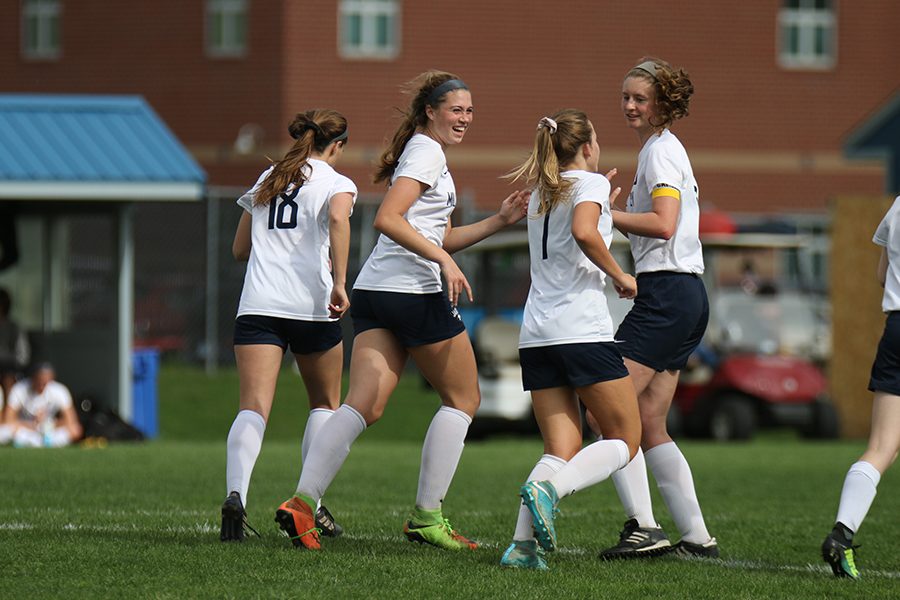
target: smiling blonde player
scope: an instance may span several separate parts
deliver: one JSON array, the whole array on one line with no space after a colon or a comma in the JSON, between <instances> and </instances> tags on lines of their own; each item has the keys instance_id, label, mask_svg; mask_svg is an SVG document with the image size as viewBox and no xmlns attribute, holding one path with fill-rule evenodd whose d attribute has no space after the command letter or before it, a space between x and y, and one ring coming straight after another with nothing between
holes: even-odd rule
<instances>
[{"instance_id":1,"label":"smiling blonde player","mask_svg":"<svg viewBox=\"0 0 900 600\"><path fill-rule=\"evenodd\" d=\"M559 499L606 479L611 473L625 466L637 451L640 440L640 421L634 388L613 338L613 325L604 291L608 277L621 297L633 298L637 290L635 279L621 269L609 251L613 233L609 181L598 173L599 148L594 127L583 112L568 108L540 120L531 156L510 177L524 177L535 189L530 198L528 228L531 282L520 335L519 352L524 389L531 392L534 413L544 439L544 454L536 464L521 491L523 500L512 542L501 559L501 566L542 570L548 568L543 550L556 549L554 514ZM578 397L592 416L603 424L605 438L583 448Z\"/></svg>"}]
</instances>

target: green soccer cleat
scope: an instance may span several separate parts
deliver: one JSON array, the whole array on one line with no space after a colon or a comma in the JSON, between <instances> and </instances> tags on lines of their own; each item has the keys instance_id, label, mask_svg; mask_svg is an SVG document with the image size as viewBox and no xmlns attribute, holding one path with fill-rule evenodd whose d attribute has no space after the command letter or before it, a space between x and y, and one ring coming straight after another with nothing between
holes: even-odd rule
<instances>
[{"instance_id":1,"label":"green soccer cleat","mask_svg":"<svg viewBox=\"0 0 900 600\"><path fill-rule=\"evenodd\" d=\"M855 564L855 549L859 547L852 545L852 532L838 524L825 539L822 545L822 557L831 567L835 577L847 577L855 580L860 578L860 574Z\"/></svg>"},{"instance_id":2,"label":"green soccer cleat","mask_svg":"<svg viewBox=\"0 0 900 600\"><path fill-rule=\"evenodd\" d=\"M448 550L473 550L477 548L478 543L466 538L454 530L449 521L442 516L441 509L433 510L426 510L416 507L410 515L404 525L404 533L409 540L419 543L424 543Z\"/></svg>"},{"instance_id":3,"label":"green soccer cleat","mask_svg":"<svg viewBox=\"0 0 900 600\"><path fill-rule=\"evenodd\" d=\"M520 495L524 504L532 514L535 537L539 545L546 551L554 551L556 547L556 535L554 523L554 519L557 513L558 496L555 487L548 481L530 481L521 487Z\"/></svg>"},{"instance_id":4,"label":"green soccer cleat","mask_svg":"<svg viewBox=\"0 0 900 600\"><path fill-rule=\"evenodd\" d=\"M503 555L500 561L500 565L504 567L524 569L541 570L549 570L543 549L539 547L536 540L531 540L513 541Z\"/></svg>"}]
</instances>

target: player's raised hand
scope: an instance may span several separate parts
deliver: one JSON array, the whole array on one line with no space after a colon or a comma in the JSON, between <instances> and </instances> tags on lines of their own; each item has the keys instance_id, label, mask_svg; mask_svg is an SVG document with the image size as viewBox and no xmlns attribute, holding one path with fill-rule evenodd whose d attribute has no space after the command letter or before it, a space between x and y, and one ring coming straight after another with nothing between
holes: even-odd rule
<instances>
[{"instance_id":1,"label":"player's raised hand","mask_svg":"<svg viewBox=\"0 0 900 600\"><path fill-rule=\"evenodd\" d=\"M614 205L617 199L621 192L621 187L617 187L612 190L609 196L609 204L612 210L620 210Z\"/></svg>"},{"instance_id":2,"label":"player's raised hand","mask_svg":"<svg viewBox=\"0 0 900 600\"><path fill-rule=\"evenodd\" d=\"M517 190L509 195L501 204L498 214L506 225L514 224L526 216L527 212L528 203L531 193L530 189L521 191Z\"/></svg>"}]
</instances>

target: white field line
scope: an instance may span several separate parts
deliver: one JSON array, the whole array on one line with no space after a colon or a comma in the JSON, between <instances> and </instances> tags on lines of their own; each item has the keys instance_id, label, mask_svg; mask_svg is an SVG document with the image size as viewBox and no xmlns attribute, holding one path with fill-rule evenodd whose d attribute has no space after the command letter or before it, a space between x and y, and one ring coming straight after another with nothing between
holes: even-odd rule
<instances>
[{"instance_id":1,"label":"white field line","mask_svg":"<svg viewBox=\"0 0 900 600\"><path fill-rule=\"evenodd\" d=\"M185 526L148 527L135 525L124 525L69 523L61 526L62 530L79 532L125 534L135 533L146 534L160 533L177 534L218 534L220 526L211 522L203 522ZM802 565L778 565L757 561L730 559L683 559L685 560L734 570L757 571L774 571L817 574L831 576L830 568L824 565L816 565L809 563ZM19 532L29 533L38 530L49 530L58 528L19 521L0 522L0 531ZM343 538L367 542L396 542L403 538L399 535L359 535L346 533ZM863 569L862 573L864 578L900 579L900 572L892 571ZM558 554L578 556L592 555L594 551L577 547L562 547L557 550ZM479 547L499 552L507 546L491 542L482 542ZM158 514L171 514L161 510Z\"/></svg>"}]
</instances>

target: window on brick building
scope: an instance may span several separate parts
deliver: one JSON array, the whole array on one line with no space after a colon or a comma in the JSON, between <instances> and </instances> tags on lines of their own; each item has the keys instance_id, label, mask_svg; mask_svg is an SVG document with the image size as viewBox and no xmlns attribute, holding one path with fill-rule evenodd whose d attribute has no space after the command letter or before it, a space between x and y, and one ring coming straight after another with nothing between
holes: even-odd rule
<instances>
[{"instance_id":1,"label":"window on brick building","mask_svg":"<svg viewBox=\"0 0 900 600\"><path fill-rule=\"evenodd\" d=\"M206 0L206 51L209 56L216 57L240 57L245 55L247 44L247 7L249 0Z\"/></svg>"},{"instance_id":2,"label":"window on brick building","mask_svg":"<svg viewBox=\"0 0 900 600\"><path fill-rule=\"evenodd\" d=\"M61 13L60 0L22 0L22 52L24 57L35 59L57 59L60 55L60 27Z\"/></svg>"},{"instance_id":3,"label":"window on brick building","mask_svg":"<svg viewBox=\"0 0 900 600\"><path fill-rule=\"evenodd\" d=\"M341 0L339 6L339 52L342 57L354 59L393 59L399 54L400 41L400 11L399 0Z\"/></svg>"},{"instance_id":4,"label":"window on brick building","mask_svg":"<svg viewBox=\"0 0 900 600\"><path fill-rule=\"evenodd\" d=\"M805 69L822 70L834 68L836 62L837 22L835 12L835 0L783 0L778 18L779 28L779 64L786 69Z\"/></svg>"}]
</instances>

